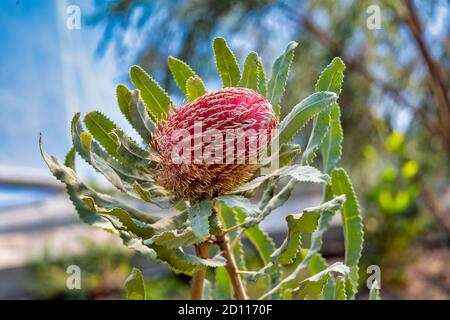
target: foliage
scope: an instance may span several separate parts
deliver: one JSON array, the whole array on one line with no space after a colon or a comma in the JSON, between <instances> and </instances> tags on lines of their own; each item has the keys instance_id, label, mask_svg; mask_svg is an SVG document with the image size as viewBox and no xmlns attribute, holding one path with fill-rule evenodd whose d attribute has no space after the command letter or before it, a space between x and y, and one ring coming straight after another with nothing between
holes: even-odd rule
<instances>
[{"instance_id":1,"label":"foliage","mask_svg":"<svg viewBox=\"0 0 450 320\"><path fill-rule=\"evenodd\" d=\"M334 59L320 75L315 92L291 108L281 107L281 112L277 112L285 88L296 42L289 43L285 51L275 60L270 77L266 77L258 56L252 52L245 61L242 75L236 57L223 38L215 38L213 46L218 70L224 86L247 86L265 93L265 97L272 102L275 112L280 118L276 140L287 147L308 122L313 121L310 141L298 164L289 152L289 160L280 160L281 167L275 170L257 171L253 179L242 185L232 193L191 203L185 199L175 199L172 194L156 183L151 140L156 128L164 122L173 107L170 97L155 80L137 66L131 68L131 79L137 89L131 90L119 85L118 103L124 115L143 138L142 143L134 141L104 115L98 112L90 112L84 119L86 129L81 125L79 113L72 120L72 138L76 153L109 181L117 190L135 201L141 201L178 211L176 215L161 217L131 207L129 201L93 190L78 178L74 164L75 153L71 150L64 165L44 151L41 138L41 152L52 173L67 186L67 191L81 218L86 222L118 235L126 246L133 248L152 260L160 262L175 272L193 276L193 298L230 297L230 287L235 298L248 298L245 287L246 283L266 278L263 295L250 298L276 298L321 299L332 297L354 299L358 286L358 268L363 242L362 217L355 192L345 169L336 167L342 152L342 131L340 126L338 97L341 89L345 66L339 58ZM299 209L298 214L286 216L288 231L284 241L279 248L259 224L277 208L282 207L296 187L303 183L315 183L323 186L324 202L314 207ZM328 229L332 216L339 211L341 215L345 240L345 261L329 265L320 255L323 234ZM185 62L169 57L169 66L180 89L192 100L206 92L201 80ZM240 238L245 235L256 248L263 265L259 270L247 270L244 257L247 250ZM134 270L127 281L128 297L143 298L152 294L145 293L142 276L138 270ZM322 154L322 171L307 164L318 151ZM199 283L204 285L206 294L196 291ZM250 199L260 194L259 205ZM302 237L310 237L309 244L304 246ZM280 272L281 266L287 266L289 271L284 274ZM273 153L271 157L285 155L285 152ZM294 146L291 150L296 154L299 148ZM196 249L197 255L192 253L192 246Z\"/></svg>"}]
</instances>

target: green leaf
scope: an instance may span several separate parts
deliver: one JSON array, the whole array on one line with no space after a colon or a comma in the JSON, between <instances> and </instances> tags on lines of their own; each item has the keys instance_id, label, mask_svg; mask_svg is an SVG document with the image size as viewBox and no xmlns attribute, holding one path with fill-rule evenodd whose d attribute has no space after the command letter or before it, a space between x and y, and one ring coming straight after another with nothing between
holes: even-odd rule
<instances>
[{"instance_id":1,"label":"green leaf","mask_svg":"<svg viewBox=\"0 0 450 320\"><path fill-rule=\"evenodd\" d=\"M191 230L184 230L180 232L179 230L169 230L159 234L155 235L151 238L144 241L144 244L148 245L155 244L163 246L168 248L173 249L180 247L192 245L201 242Z\"/></svg>"},{"instance_id":2,"label":"green leaf","mask_svg":"<svg viewBox=\"0 0 450 320\"><path fill-rule=\"evenodd\" d=\"M345 278L341 276L338 276L336 280L336 284L335 295L334 299L337 300L347 300L347 298L345 286Z\"/></svg>"},{"instance_id":3,"label":"green leaf","mask_svg":"<svg viewBox=\"0 0 450 320\"><path fill-rule=\"evenodd\" d=\"M318 114L336 101L337 95L332 92L317 92L304 99L292 109L290 113L285 117L279 125L279 144L289 143L311 118Z\"/></svg>"},{"instance_id":4,"label":"green leaf","mask_svg":"<svg viewBox=\"0 0 450 320\"><path fill-rule=\"evenodd\" d=\"M301 151L300 145L296 144L284 144L277 148L268 158L263 160L262 163L263 166L272 165L275 167L278 163L278 168L284 167L288 165L292 162Z\"/></svg>"},{"instance_id":5,"label":"green leaf","mask_svg":"<svg viewBox=\"0 0 450 320\"><path fill-rule=\"evenodd\" d=\"M133 268L131 273L126 280L125 284L127 293L127 299L130 300L145 300L146 298L146 293L142 273L139 269L135 268Z\"/></svg>"},{"instance_id":6,"label":"green leaf","mask_svg":"<svg viewBox=\"0 0 450 320\"><path fill-rule=\"evenodd\" d=\"M114 123L103 114L97 111L94 111L87 114L84 119L85 124L89 131L92 135L104 148L109 154L121 162L126 163L120 156L117 151L118 146L119 148L118 142L114 138L109 135L114 130L120 131Z\"/></svg>"},{"instance_id":7,"label":"green leaf","mask_svg":"<svg viewBox=\"0 0 450 320\"><path fill-rule=\"evenodd\" d=\"M324 138L321 143L320 147L322 155L323 163L323 171L329 173L336 166L339 161L341 157L342 152L343 130L341 125L340 116L340 109L338 104L334 104L330 112L330 119L329 128Z\"/></svg>"},{"instance_id":8,"label":"green leaf","mask_svg":"<svg viewBox=\"0 0 450 320\"><path fill-rule=\"evenodd\" d=\"M311 164L316 156L316 150L319 148L322 141L327 133L330 121L330 112L331 108L329 107L324 110L314 117L313 121L312 130L306 147L302 155L301 162L303 164Z\"/></svg>"},{"instance_id":9,"label":"green leaf","mask_svg":"<svg viewBox=\"0 0 450 320\"><path fill-rule=\"evenodd\" d=\"M209 200L204 200L199 202L192 205L188 210L188 214L190 222L190 226L191 226L194 233L199 239L205 239L209 234L209 218L213 211L213 209Z\"/></svg>"},{"instance_id":10,"label":"green leaf","mask_svg":"<svg viewBox=\"0 0 450 320\"><path fill-rule=\"evenodd\" d=\"M268 88L266 96L269 101L273 106L278 105L285 90L287 82L289 70L291 64L294 56L294 50L298 44L294 41L290 42L285 50L285 52L276 59L272 67L272 73L271 78L268 83Z\"/></svg>"},{"instance_id":11,"label":"green leaf","mask_svg":"<svg viewBox=\"0 0 450 320\"><path fill-rule=\"evenodd\" d=\"M334 92L338 95L341 93L344 74L346 67L343 61L339 57L335 57L332 61L322 72L316 84L315 88L316 92L323 91L329 91Z\"/></svg>"},{"instance_id":12,"label":"green leaf","mask_svg":"<svg viewBox=\"0 0 450 320\"><path fill-rule=\"evenodd\" d=\"M298 182L302 182L323 183L325 184L329 182L329 176L312 167L308 166L303 166L296 164L295 165L287 166L281 168L269 174L264 176L258 177L242 185L238 188L236 192L241 192L253 190L257 188L264 182L269 179L276 178L280 179L281 178L289 177Z\"/></svg>"},{"instance_id":13,"label":"green leaf","mask_svg":"<svg viewBox=\"0 0 450 320\"><path fill-rule=\"evenodd\" d=\"M215 271L215 286L214 295L217 300L232 300L233 296L231 282L228 273L224 267L218 267Z\"/></svg>"},{"instance_id":14,"label":"green leaf","mask_svg":"<svg viewBox=\"0 0 450 320\"><path fill-rule=\"evenodd\" d=\"M132 66L130 70L130 75L132 83L140 90L143 99L146 105L148 111L151 117L154 122L159 122L164 120L167 118L169 111L172 107L172 103L168 95L154 79L150 76L142 69L138 66Z\"/></svg>"},{"instance_id":15,"label":"green leaf","mask_svg":"<svg viewBox=\"0 0 450 320\"><path fill-rule=\"evenodd\" d=\"M267 87L266 78L264 67L261 57L258 56L258 91L261 95L266 96L267 91Z\"/></svg>"},{"instance_id":16,"label":"green leaf","mask_svg":"<svg viewBox=\"0 0 450 320\"><path fill-rule=\"evenodd\" d=\"M203 292L202 297L203 295L203 300L213 300L212 284L211 283L208 279L204 279Z\"/></svg>"},{"instance_id":17,"label":"green leaf","mask_svg":"<svg viewBox=\"0 0 450 320\"><path fill-rule=\"evenodd\" d=\"M322 244L322 239L323 235L327 230L330 224L332 218L336 210L338 210L345 200L345 196L341 196L333 199L332 200L321 205L323 210L318 223L318 226L311 236L310 246L305 257L300 262L291 273L282 280L269 291L264 294L260 299L263 299L285 287L290 288L294 288L297 283L297 278L301 271L308 266L311 261L318 253ZM261 275L261 272L257 272L256 276Z\"/></svg>"},{"instance_id":18,"label":"green leaf","mask_svg":"<svg viewBox=\"0 0 450 320\"><path fill-rule=\"evenodd\" d=\"M246 58L244 64L244 69L242 75L242 76L239 82L239 86L255 90L256 91L258 87L258 58L259 58L256 52L250 52Z\"/></svg>"},{"instance_id":19,"label":"green leaf","mask_svg":"<svg viewBox=\"0 0 450 320\"><path fill-rule=\"evenodd\" d=\"M152 140L152 135L156 128L155 124L148 114L146 107L143 101L140 96L139 90L134 90L131 96L130 107L130 111L131 123L133 127L147 144Z\"/></svg>"},{"instance_id":20,"label":"green leaf","mask_svg":"<svg viewBox=\"0 0 450 320\"><path fill-rule=\"evenodd\" d=\"M109 208L110 209L99 207L92 197L86 196L81 196L81 198L93 212L95 212L109 219L112 217L116 218L125 229L130 232L143 239L146 239L153 236L155 231L153 227L150 225L132 217L130 215L125 209L119 207ZM115 223L113 224L117 226L119 224Z\"/></svg>"},{"instance_id":21,"label":"green leaf","mask_svg":"<svg viewBox=\"0 0 450 320\"><path fill-rule=\"evenodd\" d=\"M369 300L381 300L381 298L379 290L379 285L377 281L375 280L372 285L370 289L369 296Z\"/></svg>"},{"instance_id":22,"label":"green leaf","mask_svg":"<svg viewBox=\"0 0 450 320\"><path fill-rule=\"evenodd\" d=\"M269 263L270 257L275 249L275 244L271 237L258 225L255 225L245 230L245 234L250 241L254 246L259 254L262 261L265 264ZM245 216L242 212L238 212L236 216L238 221L236 222L241 223L245 220Z\"/></svg>"},{"instance_id":23,"label":"green leaf","mask_svg":"<svg viewBox=\"0 0 450 320\"><path fill-rule=\"evenodd\" d=\"M340 262L336 262L324 270L304 280L299 283L298 287L293 290L293 293L298 293L298 297L301 299L312 299L323 298L323 291L326 284L330 276L331 272L341 273L339 274L345 275L349 273L349 268L345 265Z\"/></svg>"},{"instance_id":24,"label":"green leaf","mask_svg":"<svg viewBox=\"0 0 450 320\"><path fill-rule=\"evenodd\" d=\"M119 108L129 123L132 124L132 122L130 112L130 108L131 98L132 92L124 85L121 84L117 86L116 91L116 95L118 103Z\"/></svg>"},{"instance_id":25,"label":"green leaf","mask_svg":"<svg viewBox=\"0 0 450 320\"><path fill-rule=\"evenodd\" d=\"M341 168L333 169L331 174L332 178L331 184L333 193L335 195L346 195L346 201L341 211L342 221L345 243L345 264L350 267L350 275L346 285L347 294L349 298L353 299L356 293L358 282L358 264L361 256L363 245L363 230L362 219L359 205L351 182L345 170Z\"/></svg>"},{"instance_id":26,"label":"green leaf","mask_svg":"<svg viewBox=\"0 0 450 320\"><path fill-rule=\"evenodd\" d=\"M73 146L66 155L64 163L65 166L70 168L76 171L75 162L76 150Z\"/></svg>"},{"instance_id":27,"label":"green leaf","mask_svg":"<svg viewBox=\"0 0 450 320\"><path fill-rule=\"evenodd\" d=\"M118 145L117 152L121 158L130 163L133 167L141 169L146 172L151 172L151 167L155 167L154 166L151 161L151 154L147 151L143 149L122 132L115 130L109 134L117 141Z\"/></svg>"},{"instance_id":28,"label":"green leaf","mask_svg":"<svg viewBox=\"0 0 450 320\"><path fill-rule=\"evenodd\" d=\"M228 234L230 241L234 243L233 254L235 258L237 266L241 270L246 270L246 264L244 254L244 248L241 239L235 239L238 235L237 230L231 230ZM238 223L237 210L234 211L223 203L220 207L220 213L219 218L224 229L225 228L229 228L236 225Z\"/></svg>"},{"instance_id":29,"label":"green leaf","mask_svg":"<svg viewBox=\"0 0 450 320\"><path fill-rule=\"evenodd\" d=\"M177 85L184 94L188 96L187 86L187 82L189 78L193 77L197 78L201 80L198 76L187 63L174 57L170 56L168 59L168 65Z\"/></svg>"},{"instance_id":30,"label":"green leaf","mask_svg":"<svg viewBox=\"0 0 450 320\"><path fill-rule=\"evenodd\" d=\"M240 210L244 215L249 216L257 216L261 214L261 210L259 209L258 205L251 203L249 199L242 196L234 195L230 195L228 196L222 196L215 198L215 200L224 204L229 208L231 209Z\"/></svg>"},{"instance_id":31,"label":"green leaf","mask_svg":"<svg viewBox=\"0 0 450 320\"><path fill-rule=\"evenodd\" d=\"M207 91L202 81L199 77L195 76L196 77L191 77L187 79L186 86L186 94L188 98L189 101L192 101L202 96L207 93Z\"/></svg>"},{"instance_id":32,"label":"green leaf","mask_svg":"<svg viewBox=\"0 0 450 320\"><path fill-rule=\"evenodd\" d=\"M224 38L215 38L213 42L213 46L216 62L217 67L219 71L222 81L223 87L236 87L238 84L241 78L239 66L234 54L228 46Z\"/></svg>"}]
</instances>

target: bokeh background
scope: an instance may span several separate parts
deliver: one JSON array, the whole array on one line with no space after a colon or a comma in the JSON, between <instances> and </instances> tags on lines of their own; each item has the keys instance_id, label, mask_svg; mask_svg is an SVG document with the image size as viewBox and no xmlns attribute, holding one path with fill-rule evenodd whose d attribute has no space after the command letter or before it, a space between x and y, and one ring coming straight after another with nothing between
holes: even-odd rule
<instances>
[{"instance_id":1,"label":"bokeh background","mask_svg":"<svg viewBox=\"0 0 450 320\"><path fill-rule=\"evenodd\" d=\"M132 130L120 115L115 96L115 88L119 83L129 84L128 71L131 65L138 63L164 86L179 106L186 102L170 77L166 62L167 56L176 56L189 63L205 81L210 91L220 87L212 53L211 42L215 36L225 36L241 63L250 50L259 51L267 70L290 40L299 42L282 108L284 113L313 90L321 70L337 55L347 64L343 91L340 100L345 137L342 164L350 173L364 211L365 243L361 272L364 280L366 267L374 264L380 266L382 274L382 297L396 299L450 299L450 86L450 5L448 1L346 0L335 1L269 0L242 1L232 0L119 0L111 1L89 0L5 0L0 2L0 298L91 299L123 297L123 283L131 267L138 266L144 270L150 298L176 299L189 297L187 277L177 276L125 249L105 232L80 224L60 185L48 173L38 151L38 136L42 131L47 151L61 158L70 148L69 122L74 112L99 109L125 129ZM342 236L338 227L330 231L324 248L326 256L333 260L343 254ZM68 290L66 286L66 267L73 264L80 265L83 274L81 290ZM102 188L109 186L81 162L81 176ZM380 9L381 29L369 29L366 24L374 5ZM284 235L282 217L273 217L270 231L275 237ZM317 200L314 190L296 195L299 206ZM80 29L67 28L67 21L74 17L73 5L80 10Z\"/></svg>"}]
</instances>

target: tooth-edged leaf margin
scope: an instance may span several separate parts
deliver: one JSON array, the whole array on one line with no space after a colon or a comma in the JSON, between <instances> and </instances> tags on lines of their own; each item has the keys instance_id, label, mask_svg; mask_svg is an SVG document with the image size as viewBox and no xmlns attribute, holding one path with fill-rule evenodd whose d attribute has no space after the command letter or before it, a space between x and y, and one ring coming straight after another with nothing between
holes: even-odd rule
<instances>
[{"instance_id":1,"label":"tooth-edged leaf margin","mask_svg":"<svg viewBox=\"0 0 450 320\"><path fill-rule=\"evenodd\" d=\"M73 169L60 164L56 158L47 154L43 148L41 138L40 143L41 153L51 172L57 179L66 185L70 198L74 204L82 220L89 224L95 225L98 223L104 223L108 221L91 210L81 198L82 196L89 197L95 200L95 202L108 209L115 208L121 208L129 213L134 218L149 224L155 223L156 221L160 220L160 217L153 216L136 209L127 206L113 199L107 195L97 193L82 182ZM111 226L110 222L105 224ZM107 229L111 231L111 227Z\"/></svg>"},{"instance_id":2,"label":"tooth-edged leaf margin","mask_svg":"<svg viewBox=\"0 0 450 320\"><path fill-rule=\"evenodd\" d=\"M262 161L262 165L264 170L260 169L259 176L263 173L274 171L271 167L277 168L276 169L284 167L291 164L294 160L299 153L300 155L301 149L300 145L296 144L291 144L287 143L282 145L278 148L268 157Z\"/></svg>"},{"instance_id":3,"label":"tooth-edged leaf margin","mask_svg":"<svg viewBox=\"0 0 450 320\"><path fill-rule=\"evenodd\" d=\"M144 281L142 273L139 269L135 268L133 268L131 273L127 278L125 282L125 285L127 293L127 299L130 300L145 300L146 298L146 292L144 284Z\"/></svg>"},{"instance_id":4,"label":"tooth-edged leaf margin","mask_svg":"<svg viewBox=\"0 0 450 320\"><path fill-rule=\"evenodd\" d=\"M134 167L147 172L151 174L151 168L155 166L151 161L151 153L139 147L138 145L122 132L118 130L113 130L110 134L112 138L116 140L118 144L117 152L121 157L127 161L127 163L131 163Z\"/></svg>"},{"instance_id":5,"label":"tooth-edged leaf margin","mask_svg":"<svg viewBox=\"0 0 450 320\"><path fill-rule=\"evenodd\" d=\"M203 267L210 267L215 268L224 266L226 262L224 258L220 256L217 256L213 258L207 259L200 258L196 256L186 253L179 248L175 249L170 249L163 246L155 245L150 246L154 251L155 249L156 254L159 259L167 264L174 272L178 273L182 273L188 275L192 275L198 268Z\"/></svg>"},{"instance_id":6,"label":"tooth-edged leaf margin","mask_svg":"<svg viewBox=\"0 0 450 320\"><path fill-rule=\"evenodd\" d=\"M312 276L301 281L297 287L293 289L293 294L296 295L300 299L323 299L323 291L328 280L332 277L331 272L339 273L344 276L348 274L350 270L348 266L345 265L341 262L337 262L324 270Z\"/></svg>"},{"instance_id":7,"label":"tooth-edged leaf margin","mask_svg":"<svg viewBox=\"0 0 450 320\"><path fill-rule=\"evenodd\" d=\"M347 298L345 286L345 278L341 276L338 276L336 279L336 286L335 291L334 300L347 300Z\"/></svg>"},{"instance_id":8,"label":"tooth-edged leaf margin","mask_svg":"<svg viewBox=\"0 0 450 320\"><path fill-rule=\"evenodd\" d=\"M123 226L127 231L131 232L137 236L144 239L148 238L153 236L155 231L152 226L141 221L131 217L126 210L117 207L109 209L99 207L96 203L92 197L86 196L81 196L81 198L93 212L95 212L103 216L116 218Z\"/></svg>"},{"instance_id":9,"label":"tooth-edged leaf margin","mask_svg":"<svg viewBox=\"0 0 450 320\"><path fill-rule=\"evenodd\" d=\"M267 87L266 76L263 63L261 57L258 56L258 66L257 64L258 72L258 83L257 90L262 96L266 96L267 91Z\"/></svg>"},{"instance_id":10,"label":"tooth-edged leaf margin","mask_svg":"<svg viewBox=\"0 0 450 320\"><path fill-rule=\"evenodd\" d=\"M359 277L358 272L358 266L363 247L364 235L361 212L358 200L349 177L344 169L340 168L335 168L331 173L331 185L332 191L335 196L340 195L346 195L346 201L341 210L342 223L345 243L345 264L350 267L350 274L347 280L346 286L347 296L351 299L353 299L356 293L358 286L358 281Z\"/></svg>"},{"instance_id":11,"label":"tooth-edged leaf margin","mask_svg":"<svg viewBox=\"0 0 450 320\"><path fill-rule=\"evenodd\" d=\"M272 260L275 256L280 264L289 264L293 262L301 248L301 233L313 233L317 228L321 214L325 211L332 211L334 212L341 209L345 201L345 196L339 196L318 206L304 209L302 213L298 214L292 214L285 217L288 225L288 233L287 237L283 243L272 256Z\"/></svg>"},{"instance_id":12,"label":"tooth-edged leaf margin","mask_svg":"<svg viewBox=\"0 0 450 320\"><path fill-rule=\"evenodd\" d=\"M330 113L330 117L329 128L324 138L321 142L320 148L322 156L323 162L323 171L329 173L337 165L341 157L342 153L343 131L341 124L340 117L340 107L336 102L332 107Z\"/></svg>"},{"instance_id":13,"label":"tooth-edged leaf margin","mask_svg":"<svg viewBox=\"0 0 450 320\"><path fill-rule=\"evenodd\" d=\"M121 112L130 124L133 125L132 122L130 111L130 107L132 94L131 90L126 86L122 84L119 84L116 88L116 96L118 105Z\"/></svg>"},{"instance_id":14,"label":"tooth-edged leaf margin","mask_svg":"<svg viewBox=\"0 0 450 320\"><path fill-rule=\"evenodd\" d=\"M324 234L328 229L335 211L332 210L322 211L322 213L319 220L317 229L313 232L311 236L310 245L306 255L300 260L296 265L293 271L289 274L269 291L259 298L262 299L266 298L274 293L279 291L284 288L287 289L295 287L297 283L296 279L302 270L308 267L313 258L317 255L320 250L322 243L322 239ZM256 278L261 275L261 272L257 272L254 274L250 276Z\"/></svg>"},{"instance_id":15,"label":"tooth-edged leaf margin","mask_svg":"<svg viewBox=\"0 0 450 320\"><path fill-rule=\"evenodd\" d=\"M169 192L162 187L151 182L147 182L142 184L135 180L132 185L132 189L134 190L141 200L156 205L161 208L167 209L168 208L173 208L174 204L173 200Z\"/></svg>"},{"instance_id":16,"label":"tooth-edged leaf margin","mask_svg":"<svg viewBox=\"0 0 450 320\"><path fill-rule=\"evenodd\" d=\"M201 80L198 76L187 63L175 57L169 56L167 61L169 69L174 77L175 82L182 92L187 96L187 83L188 79L192 77L196 77Z\"/></svg>"},{"instance_id":17,"label":"tooth-edged leaf margin","mask_svg":"<svg viewBox=\"0 0 450 320\"><path fill-rule=\"evenodd\" d=\"M126 167L114 159L99 146L96 142L92 140L92 135L88 132L83 132L83 129L79 120L79 113L76 113L72 120L71 127L72 141L75 149L80 156L97 171L104 175L115 187L122 191L134 193L130 185L136 181L145 182L153 182L153 177L150 175L129 167Z\"/></svg>"},{"instance_id":18,"label":"tooth-edged leaf margin","mask_svg":"<svg viewBox=\"0 0 450 320\"><path fill-rule=\"evenodd\" d=\"M40 144L41 152L44 159L48 165L50 170L57 179L66 184L68 193L81 219L87 223L104 229L110 232L119 234L126 245L140 252L146 256L153 258L157 257L168 265L174 272L190 275L199 267L213 267L224 266L226 262L222 257L215 257L211 259L202 259L186 253L179 249L172 250L162 246L155 245L147 246L143 246L141 241L129 235L123 225L117 223L117 219L107 218L92 211L81 198L81 196L87 196L93 198L96 202L109 209L114 208L121 208L128 213L133 219L137 219L144 222L152 223L152 229L164 230L168 228L179 227L187 217L183 213L174 217L162 219L158 217L153 217L134 209L121 205L116 201L105 195L100 195L93 191L80 181L76 174L72 169L60 164L55 157L49 155L43 150L41 137Z\"/></svg>"},{"instance_id":19,"label":"tooth-edged leaf margin","mask_svg":"<svg viewBox=\"0 0 450 320\"><path fill-rule=\"evenodd\" d=\"M155 123L150 117L144 102L140 95L140 91L137 89L131 93L131 97L129 110L130 116L130 122L133 127L138 133L144 141L146 143L149 145L152 140L153 133L156 129Z\"/></svg>"},{"instance_id":20,"label":"tooth-edged leaf margin","mask_svg":"<svg viewBox=\"0 0 450 320\"><path fill-rule=\"evenodd\" d=\"M316 92L303 100L298 104L292 108L288 115L282 120L278 127L278 140L280 144L289 143L297 134L313 117L321 112L336 101L337 95L333 92Z\"/></svg>"},{"instance_id":21,"label":"tooth-edged leaf margin","mask_svg":"<svg viewBox=\"0 0 450 320\"><path fill-rule=\"evenodd\" d=\"M243 192L256 189L262 184L269 179L278 178L278 179L288 177L298 182L304 182L321 183L326 184L330 181L330 177L326 174L321 173L320 171L313 167L309 166L302 166L298 164L293 164L295 165L286 166L279 169L267 175L258 177L240 186L235 192Z\"/></svg>"},{"instance_id":22,"label":"tooth-edged leaf margin","mask_svg":"<svg viewBox=\"0 0 450 320\"><path fill-rule=\"evenodd\" d=\"M189 207L188 211L188 215L191 227L193 232L198 239L204 240L209 234L209 218L213 212L213 208L209 200L202 200L202 201L195 203Z\"/></svg>"},{"instance_id":23,"label":"tooth-edged leaf margin","mask_svg":"<svg viewBox=\"0 0 450 320\"><path fill-rule=\"evenodd\" d=\"M202 79L197 76L192 76L194 77L189 77L186 82L186 93L188 100L188 101L192 101L202 96L207 93L207 91L204 85Z\"/></svg>"},{"instance_id":24,"label":"tooth-edged leaf margin","mask_svg":"<svg viewBox=\"0 0 450 320\"><path fill-rule=\"evenodd\" d=\"M334 136L327 133L332 124L332 120L330 115L331 111L329 107L316 116L315 115L311 134L308 143L302 158L302 163L311 163L315 156L315 152L319 147L326 135L329 138ZM339 57L333 59L331 63L323 70L316 84L315 88L316 92L325 91L335 92L338 96L342 90L342 86L344 75L345 65ZM334 103L333 108L337 105ZM334 143L330 140L330 144Z\"/></svg>"},{"instance_id":25,"label":"tooth-edged leaf margin","mask_svg":"<svg viewBox=\"0 0 450 320\"><path fill-rule=\"evenodd\" d=\"M180 247L196 244L202 241L196 237L194 233L190 229L186 229L180 232L176 230L169 230L155 235L148 239L144 241L144 244L149 245L155 244L158 245L173 249Z\"/></svg>"},{"instance_id":26,"label":"tooth-edged leaf margin","mask_svg":"<svg viewBox=\"0 0 450 320\"><path fill-rule=\"evenodd\" d=\"M222 196L214 198L214 200L226 205L230 209L242 211L245 216L249 216L253 217L258 216L262 213L258 205L251 203L249 199L239 195L225 195L227 196Z\"/></svg>"},{"instance_id":27,"label":"tooth-edged leaf margin","mask_svg":"<svg viewBox=\"0 0 450 320\"><path fill-rule=\"evenodd\" d=\"M240 80L241 76L239 67L238 63L234 54L227 44L226 39L218 37L213 40L213 46L216 62L217 69L219 70L220 76L222 80L223 87L236 87Z\"/></svg>"},{"instance_id":28,"label":"tooth-edged leaf margin","mask_svg":"<svg viewBox=\"0 0 450 320\"><path fill-rule=\"evenodd\" d=\"M318 206L304 209L300 214L289 215L285 218L288 224L288 232L287 236L281 245L270 255L270 262L265 265L261 270L250 276L251 279L255 280L264 275L271 274L274 270L278 269L278 264L290 264L303 257L303 251L301 245L301 233L313 233L319 229L319 223L323 215L336 212L340 209L345 201L345 197L344 195L333 198L333 199ZM310 270L314 273L322 270ZM327 267L326 266L324 261L323 268ZM308 258L307 263L310 258Z\"/></svg>"},{"instance_id":29,"label":"tooth-edged leaf margin","mask_svg":"<svg viewBox=\"0 0 450 320\"><path fill-rule=\"evenodd\" d=\"M259 74L258 66L259 62L257 53L252 51L247 56L244 62L244 67L241 78L239 82L239 86L251 89L257 92L258 86L258 72Z\"/></svg>"},{"instance_id":30,"label":"tooth-edged leaf margin","mask_svg":"<svg viewBox=\"0 0 450 320\"><path fill-rule=\"evenodd\" d=\"M269 101L273 106L279 104L279 103L284 92L288 77L290 65L291 65L294 55L294 50L297 46L299 44L293 41L288 44L288 45L284 53L279 56L275 61L272 67L272 71L271 78L268 83L268 86L266 96Z\"/></svg>"},{"instance_id":31,"label":"tooth-edged leaf margin","mask_svg":"<svg viewBox=\"0 0 450 320\"><path fill-rule=\"evenodd\" d=\"M167 117L173 105L169 96L156 81L141 68L135 65L131 67L130 72L130 77L132 82L136 88L140 90L141 95L146 106L149 114L153 121L156 123L164 121Z\"/></svg>"}]
</instances>

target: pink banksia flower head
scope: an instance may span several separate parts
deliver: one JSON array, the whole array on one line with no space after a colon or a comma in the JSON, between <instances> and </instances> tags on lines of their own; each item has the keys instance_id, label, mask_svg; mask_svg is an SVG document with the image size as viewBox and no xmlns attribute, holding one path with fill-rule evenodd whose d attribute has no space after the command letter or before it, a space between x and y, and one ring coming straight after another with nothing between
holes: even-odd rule
<instances>
[{"instance_id":1,"label":"pink banksia flower head","mask_svg":"<svg viewBox=\"0 0 450 320\"><path fill-rule=\"evenodd\" d=\"M159 184L174 194L177 199L183 199L195 201L229 193L248 180L253 176L258 167L256 163L250 161L255 144L251 143L249 139L239 140L239 133L251 134L256 141L256 153L270 144L270 131L276 127L277 121L271 105L264 97L251 89L241 88L226 88L202 96L187 104L174 113L170 114L165 122L161 124L155 135L153 145L156 152L155 160L157 164L156 171L156 179ZM180 138L182 132L189 133L188 144L190 148L187 158L184 153L184 162L174 160L174 154L179 155L180 149L175 149L184 138ZM211 152L212 139L205 141L206 131L215 135L213 148L217 153ZM207 150L214 156L214 161L209 161L204 157ZM198 132L202 132L202 137L198 138ZM201 159L197 158L198 154L204 155ZM266 138L262 139L263 133Z\"/></svg>"}]
</instances>

